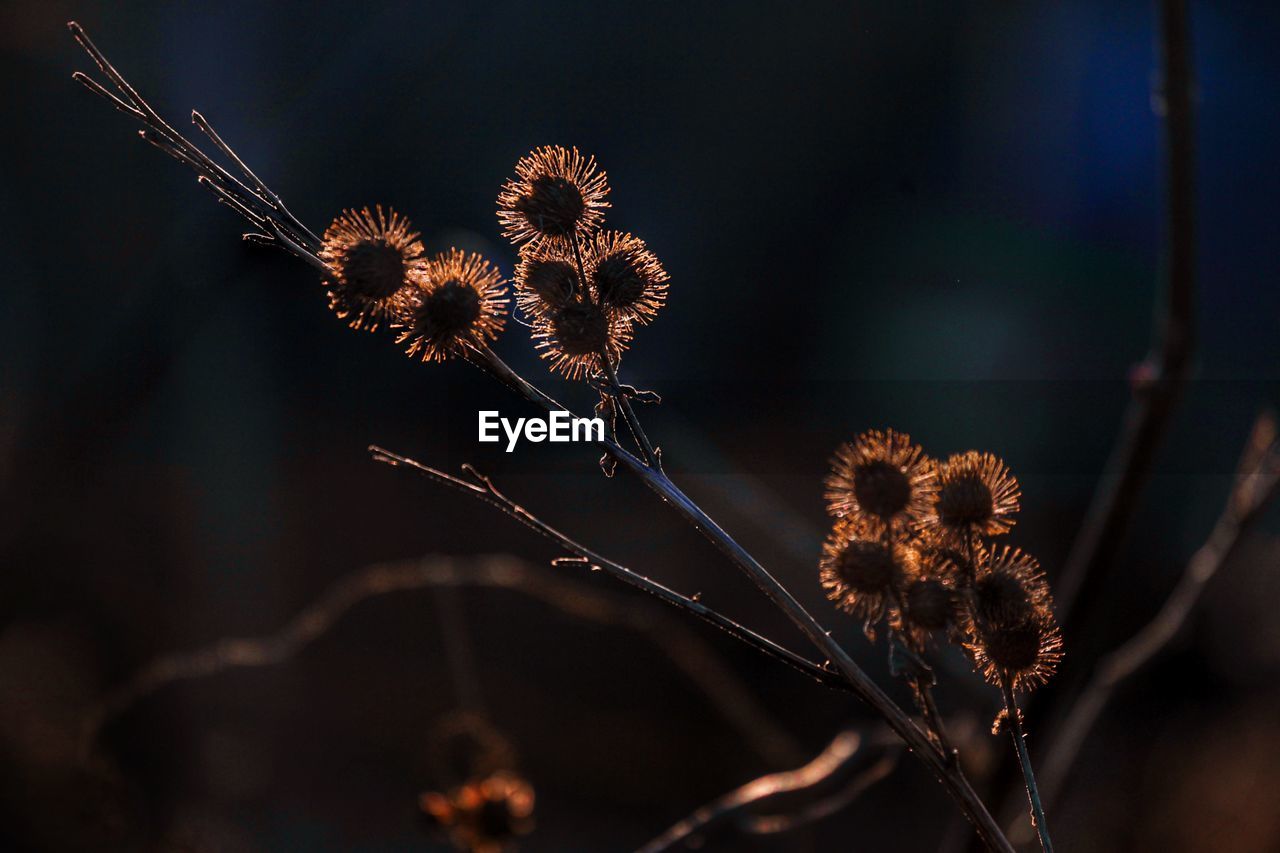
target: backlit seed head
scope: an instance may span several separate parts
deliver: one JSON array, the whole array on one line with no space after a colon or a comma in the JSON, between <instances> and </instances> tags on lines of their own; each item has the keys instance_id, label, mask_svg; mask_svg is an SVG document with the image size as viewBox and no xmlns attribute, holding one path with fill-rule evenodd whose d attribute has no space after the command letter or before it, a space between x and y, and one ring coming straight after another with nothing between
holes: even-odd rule
<instances>
[{"instance_id":1,"label":"backlit seed head","mask_svg":"<svg viewBox=\"0 0 1280 853\"><path fill-rule=\"evenodd\" d=\"M972 590L971 615L975 622L991 625L1014 625L1051 614L1052 599L1047 581L1036 560L1020 550L1006 546L987 555L985 563L980 564Z\"/></svg>"},{"instance_id":2,"label":"backlit seed head","mask_svg":"<svg viewBox=\"0 0 1280 853\"><path fill-rule=\"evenodd\" d=\"M353 328L373 330L393 315L409 279L422 265L423 247L416 232L411 232L408 220L378 205L372 212L369 208L343 211L326 229L318 255L332 273L327 283L330 306L340 318L346 319Z\"/></svg>"},{"instance_id":3,"label":"backlit seed head","mask_svg":"<svg viewBox=\"0 0 1280 853\"><path fill-rule=\"evenodd\" d=\"M504 235L516 243L545 241L564 246L575 236L584 240L600 227L608 203L605 199L609 191L606 174L598 168L594 158L581 155L576 148L568 149L558 146L546 146L535 150L518 161L515 168L516 176L505 183L498 198L498 217L504 228Z\"/></svg>"},{"instance_id":4,"label":"backlit seed head","mask_svg":"<svg viewBox=\"0 0 1280 853\"><path fill-rule=\"evenodd\" d=\"M401 330L396 340L405 345L409 355L421 357L423 361L442 361L468 348L484 346L494 339L503 326L506 309L506 290L499 272L479 255L452 249L427 262L413 280L398 311L395 326Z\"/></svg>"},{"instance_id":5,"label":"backlit seed head","mask_svg":"<svg viewBox=\"0 0 1280 853\"><path fill-rule=\"evenodd\" d=\"M931 503L934 487L934 464L917 445L912 444L908 435L891 430L883 431L874 430L863 433L852 443L846 443L837 449L830 473L825 480L828 509L834 517L862 519L882 526L902 522L914 524L923 517Z\"/></svg>"},{"instance_id":6,"label":"backlit seed head","mask_svg":"<svg viewBox=\"0 0 1280 853\"><path fill-rule=\"evenodd\" d=\"M571 251L553 247L543 247L523 251L515 273L515 282L517 303L524 314L536 318L548 317L574 300L581 290L578 273Z\"/></svg>"},{"instance_id":7,"label":"backlit seed head","mask_svg":"<svg viewBox=\"0 0 1280 853\"><path fill-rule=\"evenodd\" d=\"M1019 622L989 625L975 624L966 646L974 661L975 668L992 684L999 685L1007 681L1017 691L1030 691L1047 682L1056 671L1063 656L1061 634L1051 615L1043 615Z\"/></svg>"},{"instance_id":8,"label":"backlit seed head","mask_svg":"<svg viewBox=\"0 0 1280 853\"><path fill-rule=\"evenodd\" d=\"M995 535L1007 532L1014 523L1013 515L1018 511L1020 492L1018 483L1001 460L993 454L971 451L954 455L938 467L937 489L928 523L940 534L948 536L957 541L964 541L976 535Z\"/></svg>"},{"instance_id":9,"label":"backlit seed head","mask_svg":"<svg viewBox=\"0 0 1280 853\"><path fill-rule=\"evenodd\" d=\"M838 522L825 542L819 566L821 583L828 597L842 610L864 620L869 626L882 618L886 609L918 574L918 555L909 547L877 537L873 528L864 522Z\"/></svg>"},{"instance_id":10,"label":"backlit seed head","mask_svg":"<svg viewBox=\"0 0 1280 853\"><path fill-rule=\"evenodd\" d=\"M533 828L534 790L523 778L511 771L500 771L486 777L474 779L447 793L430 792L419 796L419 808L430 825L446 834L456 848L474 853L498 853L509 848L515 838L528 834Z\"/></svg>"},{"instance_id":11,"label":"backlit seed head","mask_svg":"<svg viewBox=\"0 0 1280 853\"><path fill-rule=\"evenodd\" d=\"M639 238L620 232L603 232L596 235L590 248L589 274L591 286L598 300L602 305L642 324L650 321L666 301L669 278L658 259Z\"/></svg>"},{"instance_id":12,"label":"backlit seed head","mask_svg":"<svg viewBox=\"0 0 1280 853\"><path fill-rule=\"evenodd\" d=\"M571 379L590 377L603 371L602 354L607 356L612 364L617 364L631 337L632 331L630 322L590 302L573 301L536 321L534 328L534 338L543 358L549 360L552 369Z\"/></svg>"}]
</instances>

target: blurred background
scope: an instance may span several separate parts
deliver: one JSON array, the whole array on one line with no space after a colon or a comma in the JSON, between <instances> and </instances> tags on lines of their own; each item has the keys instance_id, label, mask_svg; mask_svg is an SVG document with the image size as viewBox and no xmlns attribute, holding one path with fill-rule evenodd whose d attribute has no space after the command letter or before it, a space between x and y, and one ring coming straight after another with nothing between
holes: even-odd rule
<instances>
[{"instance_id":1,"label":"blurred background","mask_svg":"<svg viewBox=\"0 0 1280 853\"><path fill-rule=\"evenodd\" d=\"M717 553L630 477L603 478L588 447L524 443L513 455L474 441L477 409L529 415L519 401L466 365L419 366L383 335L354 334L329 313L315 273L287 256L239 242L242 223L197 187L187 171L137 140L133 123L71 82L71 71L92 69L63 26L74 17L158 111L182 128L196 106L306 223L320 231L342 207L386 203L409 215L431 251L457 245L486 253L509 274L515 258L494 217L496 191L521 155L539 144L575 145L598 157L613 183L611 225L645 237L673 277L668 308L635 338L622 378L664 397L642 413L674 477L785 582L901 702L883 654L822 598L815 567L825 524L820 483L835 445L870 427L906 430L936 456L976 447L1002 455L1023 484L1023 513L1010 541L1038 555L1052 578L1063 564L1120 425L1131 370L1148 352L1163 257L1161 126L1152 110L1156 25L1148 3L740 3L442 2L340 4L16 2L0 9L6 101L0 216L0 622L0 840L10 850L445 850L416 816L418 794L445 787L439 734L461 712L482 715L537 793L537 825L522 851L632 850L698 805L760 774L804 763L846 726L874 738L877 724L862 706L697 624L675 621L744 688L770 736L753 742L723 711L744 705L691 675L664 648L672 613L593 572L546 565L559 552L491 509L368 459L374 442L448 470L472 461L516 499L591 546L804 651L803 641ZM1254 416L1276 400L1280 370L1280 239L1274 205L1280 190L1280 10L1259 1L1192 5L1198 98L1198 367L1093 618L1067 640L1062 682L1073 683L1153 615L1216 519ZM1083 751L1052 822L1061 850L1267 851L1280 849L1280 545L1272 512L1225 568L1167 654L1122 688ZM274 632L342 577L383 562L509 553L630 613L628 625L582 618L520 591L475 587L390 593L359 603L288 661L171 683L119 708L85 752L85 715L157 656ZM907 760L838 814L778 839L709 836L706 850L956 850L955 808L917 762ZM999 699L957 660L943 659L939 698L981 774L1009 744L985 734ZM591 392L551 380L521 327L510 325L496 348L516 368L584 410Z\"/></svg>"}]
</instances>

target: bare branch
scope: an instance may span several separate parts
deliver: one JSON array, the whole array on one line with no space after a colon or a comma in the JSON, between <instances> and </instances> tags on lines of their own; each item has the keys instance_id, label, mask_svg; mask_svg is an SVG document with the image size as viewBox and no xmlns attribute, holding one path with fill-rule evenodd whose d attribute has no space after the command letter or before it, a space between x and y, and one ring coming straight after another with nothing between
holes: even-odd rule
<instances>
[{"instance_id":1,"label":"bare branch","mask_svg":"<svg viewBox=\"0 0 1280 853\"><path fill-rule=\"evenodd\" d=\"M858 772L858 767L867 761L866 751L861 749L862 738L856 731L848 730L840 733L809 763L797 769L760 777L706 804L639 849L638 853L664 853L683 843L690 844L703 840L707 833L724 825L735 824L739 830L752 834L776 834L793 829L834 812L888 774L896 763L897 749L880 756ZM833 786L841 786L837 793L831 794ZM784 806L786 800L800 800Z\"/></svg>"},{"instance_id":2,"label":"bare branch","mask_svg":"<svg viewBox=\"0 0 1280 853\"><path fill-rule=\"evenodd\" d=\"M1100 661L1089 684L1061 722L1047 750L1041 773L1043 798L1051 804L1061 792L1067 776L1087 736L1119 684L1141 670L1177 636L1210 580L1227 563L1260 513L1276 495L1280 481L1280 445L1277 441L1275 416L1269 412L1259 415L1247 444L1228 500L1206 543L1191 557L1181 578L1154 618L1128 641Z\"/></svg>"},{"instance_id":3,"label":"bare branch","mask_svg":"<svg viewBox=\"0 0 1280 853\"><path fill-rule=\"evenodd\" d=\"M763 760L780 767L797 762L803 753L793 737L772 719L736 675L698 635L686 629L682 621L635 605L503 554L466 558L436 557L369 566L342 578L273 634L258 638L226 638L194 651L170 654L157 659L105 696L88 716L84 735L86 748L91 748L105 725L160 689L178 682L207 677L236 668L276 665L292 659L362 601L391 593L429 588L480 587L516 591L549 605L574 618L633 631L651 640L711 701L721 715L738 730Z\"/></svg>"},{"instance_id":4,"label":"bare branch","mask_svg":"<svg viewBox=\"0 0 1280 853\"><path fill-rule=\"evenodd\" d=\"M1194 346L1194 312L1195 278L1193 74L1186 0L1161 0L1163 90L1156 96L1157 108L1165 115L1167 155L1167 192L1166 225L1168 245L1167 274L1163 298L1156 306L1156 334L1151 353L1135 373L1133 398L1125 415L1121 432L1082 526L1056 585L1055 598L1059 620L1069 632L1072 611L1078 605L1086 609L1096 586L1123 543L1173 413L1190 376Z\"/></svg>"}]
</instances>

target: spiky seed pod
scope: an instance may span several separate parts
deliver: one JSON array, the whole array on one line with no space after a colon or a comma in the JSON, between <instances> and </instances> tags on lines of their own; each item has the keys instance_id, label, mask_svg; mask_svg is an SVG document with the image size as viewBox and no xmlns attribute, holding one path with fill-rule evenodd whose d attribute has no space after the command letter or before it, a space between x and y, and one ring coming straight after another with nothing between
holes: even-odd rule
<instances>
[{"instance_id":1,"label":"spiky seed pod","mask_svg":"<svg viewBox=\"0 0 1280 853\"><path fill-rule=\"evenodd\" d=\"M997 686L1007 681L1017 691L1028 692L1046 683L1054 674L1063 656L1061 634L1051 615L1044 614L1023 621L1004 624L975 623L966 647L974 662L975 667L988 682Z\"/></svg>"},{"instance_id":2,"label":"spiky seed pod","mask_svg":"<svg viewBox=\"0 0 1280 853\"><path fill-rule=\"evenodd\" d=\"M650 322L664 303L667 295L669 278L658 259L639 238L620 232L603 232L596 235L591 245L589 274L590 282L597 299L602 305L642 324Z\"/></svg>"},{"instance_id":3,"label":"spiky seed pod","mask_svg":"<svg viewBox=\"0 0 1280 853\"><path fill-rule=\"evenodd\" d=\"M993 685L1008 681L1018 690L1030 690L1044 683L1055 672L1062 655L1062 641L1052 613L1052 598L1047 581L1036 560L1022 551L1007 546L990 554L980 566L967 602L967 637L964 645L978 669Z\"/></svg>"},{"instance_id":4,"label":"spiky seed pod","mask_svg":"<svg viewBox=\"0 0 1280 853\"><path fill-rule=\"evenodd\" d=\"M498 197L498 218L504 229L504 235L517 244L535 241L545 241L565 246L574 235L583 241L598 229L604 217L603 211L610 205L605 199L609 191L606 174L598 168L594 157L583 157L576 148L569 149L559 146L544 146L521 158L515 166L516 176L505 183Z\"/></svg>"},{"instance_id":5,"label":"spiky seed pod","mask_svg":"<svg viewBox=\"0 0 1280 853\"><path fill-rule=\"evenodd\" d=\"M606 354L612 364L617 364L632 335L632 327L628 321L603 309L594 303L573 301L536 321L533 335L543 358L548 360L552 369L571 379L590 377L602 372L601 355Z\"/></svg>"},{"instance_id":6,"label":"spiky seed pod","mask_svg":"<svg viewBox=\"0 0 1280 853\"><path fill-rule=\"evenodd\" d=\"M1001 460L993 454L970 451L953 455L944 463L938 466L937 489L927 524L940 536L956 542L968 542L975 536L1004 534L1014 525L1013 515L1019 510L1020 489L1018 483Z\"/></svg>"},{"instance_id":7,"label":"spiky seed pod","mask_svg":"<svg viewBox=\"0 0 1280 853\"><path fill-rule=\"evenodd\" d=\"M894 626L914 649L922 651L934 633L943 632L956 636L960 625L964 624L963 599L957 584L959 571L955 564L945 558L930 552L918 552L918 573L905 587L901 595L901 609L895 615Z\"/></svg>"},{"instance_id":8,"label":"spiky seed pod","mask_svg":"<svg viewBox=\"0 0 1280 853\"><path fill-rule=\"evenodd\" d=\"M918 574L918 555L914 550L900 543L887 541L877 536L872 525L859 521L839 521L824 543L822 556L819 564L821 584L828 598L842 610L863 620L869 636L874 636L871 627L883 617L886 610Z\"/></svg>"},{"instance_id":9,"label":"spiky seed pod","mask_svg":"<svg viewBox=\"0 0 1280 853\"><path fill-rule=\"evenodd\" d=\"M375 209L345 210L326 229L318 255L333 274L327 284L330 307L341 318L347 320L352 328L373 330L394 315L399 299L411 275L422 266L423 246L407 219L379 204Z\"/></svg>"},{"instance_id":10,"label":"spiky seed pod","mask_svg":"<svg viewBox=\"0 0 1280 853\"><path fill-rule=\"evenodd\" d=\"M834 517L861 519L882 527L902 521L912 525L923 518L931 504L934 488L934 463L907 435L891 430L872 430L862 434L853 442L840 445L832 461L832 469L825 481L828 510Z\"/></svg>"},{"instance_id":11,"label":"spiky seed pod","mask_svg":"<svg viewBox=\"0 0 1280 853\"><path fill-rule=\"evenodd\" d=\"M511 771L500 771L486 777L472 780L447 794L431 792L419 796L419 808L430 824L444 830L457 848L475 853L499 853L507 848L515 838L529 833L533 829L534 791L524 779Z\"/></svg>"},{"instance_id":12,"label":"spiky seed pod","mask_svg":"<svg viewBox=\"0 0 1280 853\"><path fill-rule=\"evenodd\" d=\"M517 304L525 315L536 318L547 318L574 300L581 289L578 272L571 251L556 247L535 248L523 250L515 272L515 283Z\"/></svg>"},{"instance_id":13,"label":"spiky seed pod","mask_svg":"<svg viewBox=\"0 0 1280 853\"><path fill-rule=\"evenodd\" d=\"M1050 615L1052 611L1052 599L1047 580L1036 559L1018 549L1005 546L998 550L991 552L980 565L972 588L970 608L972 619L976 622L992 625L1011 625Z\"/></svg>"},{"instance_id":14,"label":"spiky seed pod","mask_svg":"<svg viewBox=\"0 0 1280 853\"><path fill-rule=\"evenodd\" d=\"M461 352L468 346L482 346L493 340L502 329L506 312L506 289L498 270L480 255L450 249L427 262L415 277L397 314L395 325L401 330L396 341L405 345L409 356L420 356L423 361L442 361Z\"/></svg>"}]
</instances>

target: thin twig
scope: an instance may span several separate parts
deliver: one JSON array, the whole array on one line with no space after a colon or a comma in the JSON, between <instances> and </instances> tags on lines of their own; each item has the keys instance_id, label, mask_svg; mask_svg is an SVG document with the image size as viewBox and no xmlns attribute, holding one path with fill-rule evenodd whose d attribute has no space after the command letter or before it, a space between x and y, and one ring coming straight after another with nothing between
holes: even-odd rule
<instances>
[{"instance_id":1,"label":"thin twig","mask_svg":"<svg viewBox=\"0 0 1280 853\"><path fill-rule=\"evenodd\" d=\"M1194 317L1195 275L1193 74L1186 0L1160 0L1162 88L1155 98L1165 117L1167 194L1166 223L1168 245L1167 274L1163 297L1156 309L1156 334L1151 354L1135 372L1133 398L1125 415L1119 438L1092 501L1084 523L1058 579L1055 599L1058 618L1070 632L1072 612L1078 605L1086 610L1097 586L1122 544L1175 408L1190 377L1194 347Z\"/></svg>"},{"instance_id":2,"label":"thin twig","mask_svg":"<svg viewBox=\"0 0 1280 853\"><path fill-rule=\"evenodd\" d=\"M543 602L575 618L633 631L650 639L706 695L726 721L736 728L763 760L780 767L795 763L803 753L793 737L771 718L733 672L698 635L686 629L683 622L590 588L581 582L564 579L505 554L467 558L435 557L368 566L340 579L273 634L257 638L225 638L199 649L165 655L149 664L104 697L86 718L84 744L92 747L103 727L149 696L174 683L207 677L235 668L277 665L288 661L329 630L359 602L386 594L429 588L445 590L467 586L512 590Z\"/></svg>"},{"instance_id":3,"label":"thin twig","mask_svg":"<svg viewBox=\"0 0 1280 853\"><path fill-rule=\"evenodd\" d=\"M1010 679L1006 676L1002 681L1007 724L1014 744L1032 813L1032 822L1034 823L1043 853L1052 853L1053 849L1047 826L1045 811L1026 744L1021 715Z\"/></svg>"},{"instance_id":4,"label":"thin twig","mask_svg":"<svg viewBox=\"0 0 1280 853\"><path fill-rule=\"evenodd\" d=\"M701 840L710 831L721 825L737 822L739 829L754 834L776 834L830 814L833 805L846 805L856 795L886 775L893 767L893 758L887 755L856 777L851 785L834 797L825 798L800 808L793 807L781 812L770 812L776 801L793 795L804 796L822 792L850 770L855 761L863 757L860 752L862 738L856 731L842 731L809 763L795 770L771 774L755 779L701 807L640 848L636 853L665 853L681 844Z\"/></svg>"},{"instance_id":5,"label":"thin twig","mask_svg":"<svg viewBox=\"0 0 1280 853\"><path fill-rule=\"evenodd\" d=\"M321 240L289 211L278 195L265 184L222 139L200 113L192 111L192 121L234 165L241 173L244 180L235 177L169 124L138 93L95 45L81 26L74 21L67 24L72 35L116 89L118 95L82 72L75 72L72 78L117 109L141 121L148 128L140 133L140 137L190 168L234 210L269 235L258 235L257 243L264 237L275 246L286 250L323 271L328 270L316 255Z\"/></svg>"},{"instance_id":6,"label":"thin twig","mask_svg":"<svg viewBox=\"0 0 1280 853\"><path fill-rule=\"evenodd\" d=\"M1210 580L1227 563L1254 522L1280 489L1280 445L1276 440L1276 420L1270 412L1258 417L1243 455L1229 499L1206 542L1191 557L1179 581L1154 618L1125 643L1100 661L1089 683L1060 724L1052 728L1056 732L1047 750L1041 774L1044 800L1055 803L1081 747L1118 685L1142 669L1177 636Z\"/></svg>"}]
</instances>

